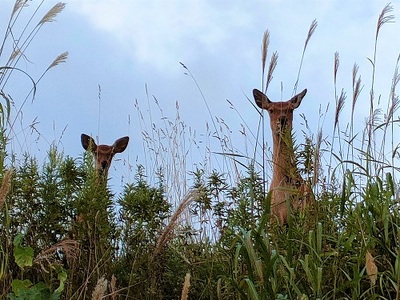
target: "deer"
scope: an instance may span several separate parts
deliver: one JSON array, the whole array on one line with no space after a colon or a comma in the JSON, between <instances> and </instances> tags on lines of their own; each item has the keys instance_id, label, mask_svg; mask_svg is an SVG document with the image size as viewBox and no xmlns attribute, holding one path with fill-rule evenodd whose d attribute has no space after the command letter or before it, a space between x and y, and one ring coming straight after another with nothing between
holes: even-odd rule
<instances>
[{"instance_id":1,"label":"deer","mask_svg":"<svg viewBox=\"0 0 400 300\"><path fill-rule=\"evenodd\" d=\"M91 136L82 133L81 138L81 142L84 149L88 151L92 152L95 158L95 167L97 171L100 178L108 179L108 171L110 167L113 158L116 153L120 153L124 151L127 146L129 141L129 137L127 136L118 139L111 145L97 145L95 141Z\"/></svg>"},{"instance_id":2,"label":"deer","mask_svg":"<svg viewBox=\"0 0 400 300\"><path fill-rule=\"evenodd\" d=\"M273 102L261 91L254 89L253 94L255 102L258 107L267 111L269 115L273 141L273 170L272 179L270 184L271 202L271 213L278 221L282 225L287 223L288 215L288 208L295 210L303 209L312 203L314 197L310 186L302 177L296 163L292 137L293 111L300 106L302 100L307 92L307 88L297 94L287 101Z\"/></svg>"}]
</instances>

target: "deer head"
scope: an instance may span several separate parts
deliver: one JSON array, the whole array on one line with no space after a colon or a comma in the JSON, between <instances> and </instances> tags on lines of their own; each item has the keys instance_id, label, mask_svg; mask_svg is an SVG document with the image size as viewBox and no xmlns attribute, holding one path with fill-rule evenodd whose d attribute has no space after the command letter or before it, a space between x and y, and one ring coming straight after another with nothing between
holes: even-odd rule
<instances>
[{"instance_id":1,"label":"deer head","mask_svg":"<svg viewBox=\"0 0 400 300\"><path fill-rule=\"evenodd\" d=\"M92 137L82 133L81 138L81 142L84 149L92 152L95 158L95 165L97 170L99 174L105 178L107 178L109 168L111 164L112 159L116 153L120 153L124 151L127 146L129 141L129 137L127 136L116 140L113 145L109 146L110 145L97 145Z\"/></svg>"},{"instance_id":2,"label":"deer head","mask_svg":"<svg viewBox=\"0 0 400 300\"><path fill-rule=\"evenodd\" d=\"M299 107L303 98L307 94L307 89L305 89L300 93L291 98L290 100L282 102L272 102L265 94L258 90L254 88L253 93L257 106L268 111L270 118L270 124L272 132L274 137L279 136L287 132L291 132L293 120L293 110Z\"/></svg>"}]
</instances>

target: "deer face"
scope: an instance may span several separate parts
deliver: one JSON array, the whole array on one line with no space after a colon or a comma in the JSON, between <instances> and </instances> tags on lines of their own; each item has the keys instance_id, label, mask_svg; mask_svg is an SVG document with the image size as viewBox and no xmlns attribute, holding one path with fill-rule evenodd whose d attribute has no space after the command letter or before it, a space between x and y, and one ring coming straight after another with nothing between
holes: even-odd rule
<instances>
[{"instance_id":1,"label":"deer face","mask_svg":"<svg viewBox=\"0 0 400 300\"><path fill-rule=\"evenodd\" d=\"M113 145L109 146L110 145L96 145L96 144L93 138L85 134L81 134L81 142L84 149L92 152L95 158L95 165L99 175L103 176L107 179L109 168L111 164L112 159L116 153L120 153L124 151L128 144L130 138L126 136L115 141Z\"/></svg>"},{"instance_id":2,"label":"deer face","mask_svg":"<svg viewBox=\"0 0 400 300\"><path fill-rule=\"evenodd\" d=\"M270 117L270 121L271 129L274 135L282 136L281 135L291 131L292 127L293 117L293 110L300 106L301 102L307 91L306 89L289 100L282 102L272 102L265 94L258 90L254 88L253 93L257 106L268 111Z\"/></svg>"}]
</instances>

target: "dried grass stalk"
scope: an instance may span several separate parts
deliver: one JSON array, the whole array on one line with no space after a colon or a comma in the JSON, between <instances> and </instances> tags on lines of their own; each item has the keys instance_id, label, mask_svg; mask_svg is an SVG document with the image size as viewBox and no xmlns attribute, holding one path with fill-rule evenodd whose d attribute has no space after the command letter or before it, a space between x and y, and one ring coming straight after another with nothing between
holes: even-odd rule
<instances>
[{"instance_id":1,"label":"dried grass stalk","mask_svg":"<svg viewBox=\"0 0 400 300\"><path fill-rule=\"evenodd\" d=\"M264 32L262 44L262 71L264 75L266 63L268 52L269 45L270 41L270 34L268 30Z\"/></svg>"},{"instance_id":2,"label":"dried grass stalk","mask_svg":"<svg viewBox=\"0 0 400 300\"><path fill-rule=\"evenodd\" d=\"M272 80L273 76L273 73L277 65L278 57L279 57L278 52L275 51L272 55L271 60L269 66L267 77L267 80L266 84L265 92L266 94L267 89L269 85Z\"/></svg>"},{"instance_id":3,"label":"dried grass stalk","mask_svg":"<svg viewBox=\"0 0 400 300\"><path fill-rule=\"evenodd\" d=\"M366 268L367 274L369 278L372 285L375 285L376 283L378 271L378 269L374 261L374 259L370 252L368 250L366 253Z\"/></svg>"},{"instance_id":4,"label":"dried grass stalk","mask_svg":"<svg viewBox=\"0 0 400 300\"><path fill-rule=\"evenodd\" d=\"M193 190L192 189L185 197L181 202L175 212L172 216L169 223L166 227L164 231L162 233L157 242L153 256L154 259L158 254L159 254L171 237L175 226L177 221L182 213L186 208L195 198L197 194L197 191Z\"/></svg>"},{"instance_id":5,"label":"dried grass stalk","mask_svg":"<svg viewBox=\"0 0 400 300\"><path fill-rule=\"evenodd\" d=\"M344 106L345 100L347 96L343 89L337 102L336 108L335 119L334 128L336 128L338 124L340 114Z\"/></svg>"},{"instance_id":6,"label":"dried grass stalk","mask_svg":"<svg viewBox=\"0 0 400 300\"><path fill-rule=\"evenodd\" d=\"M9 191L11 185L11 181L13 173L13 171L14 170L10 169L6 171L3 179L2 184L0 188L0 210L4 207L6 199L6 197Z\"/></svg>"},{"instance_id":7,"label":"dried grass stalk","mask_svg":"<svg viewBox=\"0 0 400 300\"><path fill-rule=\"evenodd\" d=\"M16 0L13 8L12 15L12 16L23 7L25 7L29 5L27 4L28 0Z\"/></svg>"},{"instance_id":8,"label":"dried grass stalk","mask_svg":"<svg viewBox=\"0 0 400 300\"><path fill-rule=\"evenodd\" d=\"M187 273L185 277L185 279L183 287L181 296L181 300L186 300L188 299L190 284L190 277L191 277L190 273Z\"/></svg>"},{"instance_id":9,"label":"dried grass stalk","mask_svg":"<svg viewBox=\"0 0 400 300\"><path fill-rule=\"evenodd\" d=\"M297 89L298 83L299 83L300 75L303 63L306 50L309 42L318 24L316 20L317 19L314 19L311 24L306 38L303 50L299 68L296 81L293 90L293 95L294 95Z\"/></svg>"},{"instance_id":10,"label":"dried grass stalk","mask_svg":"<svg viewBox=\"0 0 400 300\"><path fill-rule=\"evenodd\" d=\"M12 61L21 54L23 53L21 51L17 46L11 54L9 60L10 63Z\"/></svg>"},{"instance_id":11,"label":"dried grass stalk","mask_svg":"<svg viewBox=\"0 0 400 300\"><path fill-rule=\"evenodd\" d=\"M359 68L357 64L354 64L353 69L352 77L353 87L353 93L352 112L352 117L353 115L355 110L355 106L358 98L361 92L361 76L358 77L358 80L357 77L358 70Z\"/></svg>"},{"instance_id":12,"label":"dried grass stalk","mask_svg":"<svg viewBox=\"0 0 400 300\"><path fill-rule=\"evenodd\" d=\"M60 64L61 63L65 63L65 62L68 57L68 53L67 51L57 56L47 69L48 70Z\"/></svg>"},{"instance_id":13,"label":"dried grass stalk","mask_svg":"<svg viewBox=\"0 0 400 300\"><path fill-rule=\"evenodd\" d=\"M337 73L339 68L340 63L339 54L338 52L335 52L334 57L334 82L336 86L337 77Z\"/></svg>"},{"instance_id":14,"label":"dried grass stalk","mask_svg":"<svg viewBox=\"0 0 400 300\"><path fill-rule=\"evenodd\" d=\"M34 261L35 263L39 263L44 260L48 261L53 259L51 258L58 250L62 249L62 250L66 257L68 261L75 259L79 256L79 243L75 240L71 239L67 239L55 244L44 250L36 257Z\"/></svg>"},{"instance_id":15,"label":"dried grass stalk","mask_svg":"<svg viewBox=\"0 0 400 300\"><path fill-rule=\"evenodd\" d=\"M113 274L111 278L110 287L110 293L111 299L115 300L118 299L118 295L116 279L115 275Z\"/></svg>"},{"instance_id":16,"label":"dried grass stalk","mask_svg":"<svg viewBox=\"0 0 400 300\"><path fill-rule=\"evenodd\" d=\"M53 22L55 21L55 17L64 9L66 4L61 2L59 2L51 8L41 20L38 24L39 25L43 25L44 23Z\"/></svg>"},{"instance_id":17,"label":"dried grass stalk","mask_svg":"<svg viewBox=\"0 0 400 300\"><path fill-rule=\"evenodd\" d=\"M316 28L317 28L318 23L316 19L314 19L311 24L309 29L307 37L305 43L304 50L305 50L311 38L314 33Z\"/></svg>"},{"instance_id":18,"label":"dried grass stalk","mask_svg":"<svg viewBox=\"0 0 400 300\"><path fill-rule=\"evenodd\" d=\"M384 8L381 13L378 19L376 33L376 39L378 38L379 32L381 28L385 23L389 23L394 22L394 15L390 14L391 15L387 15L393 11L393 6L389 2Z\"/></svg>"},{"instance_id":19,"label":"dried grass stalk","mask_svg":"<svg viewBox=\"0 0 400 300\"><path fill-rule=\"evenodd\" d=\"M99 279L94 290L93 291L92 296L92 300L101 300L104 296L106 292L107 288L107 280L103 277Z\"/></svg>"}]
</instances>

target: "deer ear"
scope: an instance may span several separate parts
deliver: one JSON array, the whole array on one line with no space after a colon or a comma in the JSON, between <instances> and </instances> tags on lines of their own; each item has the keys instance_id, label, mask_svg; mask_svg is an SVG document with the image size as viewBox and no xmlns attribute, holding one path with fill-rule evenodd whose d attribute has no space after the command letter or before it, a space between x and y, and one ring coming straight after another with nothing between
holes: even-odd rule
<instances>
[{"instance_id":1,"label":"deer ear","mask_svg":"<svg viewBox=\"0 0 400 300\"><path fill-rule=\"evenodd\" d=\"M126 148L128 144L129 140L129 137L127 136L122 138L121 138L115 141L113 145L113 152L115 153L119 153L123 152Z\"/></svg>"},{"instance_id":2,"label":"deer ear","mask_svg":"<svg viewBox=\"0 0 400 300\"><path fill-rule=\"evenodd\" d=\"M97 146L93 138L85 134L82 134L81 137L81 141L82 145L85 150L88 150L93 152L96 151L97 147Z\"/></svg>"},{"instance_id":3,"label":"deer ear","mask_svg":"<svg viewBox=\"0 0 400 300\"><path fill-rule=\"evenodd\" d=\"M298 108L300 105L303 98L306 94L307 93L307 89L305 89L300 93L298 94L293 97L289 101L293 104L294 108Z\"/></svg>"},{"instance_id":4,"label":"deer ear","mask_svg":"<svg viewBox=\"0 0 400 300\"><path fill-rule=\"evenodd\" d=\"M254 89L253 91L253 95L256 103L258 107L262 108L263 109L267 109L268 106L271 102L266 95L257 89Z\"/></svg>"}]
</instances>

